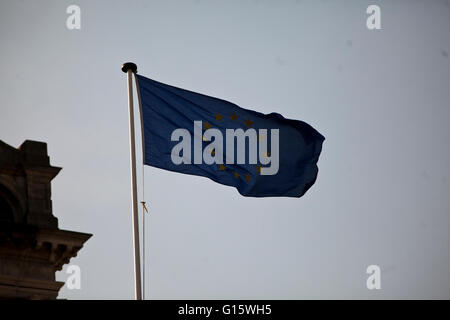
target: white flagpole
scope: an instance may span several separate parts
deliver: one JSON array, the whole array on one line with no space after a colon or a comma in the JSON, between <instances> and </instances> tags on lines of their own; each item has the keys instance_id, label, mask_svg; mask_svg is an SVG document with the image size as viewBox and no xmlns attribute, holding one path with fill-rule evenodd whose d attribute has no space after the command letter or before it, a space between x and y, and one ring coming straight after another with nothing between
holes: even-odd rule
<instances>
[{"instance_id":1,"label":"white flagpole","mask_svg":"<svg viewBox=\"0 0 450 320\"><path fill-rule=\"evenodd\" d=\"M135 298L137 300L142 300L140 255L139 236L138 206L137 195L136 166L135 143L134 113L133 106L132 75L137 72L137 66L133 63L128 62L122 65L122 71L127 73L128 89L129 122L130 148L131 187L132 193L132 215L133 233L134 255Z\"/></svg>"}]
</instances>

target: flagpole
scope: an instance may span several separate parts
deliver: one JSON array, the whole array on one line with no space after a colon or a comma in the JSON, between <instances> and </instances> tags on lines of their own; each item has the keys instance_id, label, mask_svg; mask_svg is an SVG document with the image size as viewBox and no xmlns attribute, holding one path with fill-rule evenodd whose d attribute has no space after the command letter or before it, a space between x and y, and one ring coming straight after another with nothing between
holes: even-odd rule
<instances>
[{"instance_id":1,"label":"flagpole","mask_svg":"<svg viewBox=\"0 0 450 320\"><path fill-rule=\"evenodd\" d=\"M129 119L130 151L131 188L132 194L132 214L133 234L134 256L134 268L135 290L135 300L142 300L140 255L139 236L138 206L137 195L136 166L135 143L134 113L133 106L132 75L137 73L137 68L136 64L129 62L122 64L122 72L127 73L128 93Z\"/></svg>"}]
</instances>

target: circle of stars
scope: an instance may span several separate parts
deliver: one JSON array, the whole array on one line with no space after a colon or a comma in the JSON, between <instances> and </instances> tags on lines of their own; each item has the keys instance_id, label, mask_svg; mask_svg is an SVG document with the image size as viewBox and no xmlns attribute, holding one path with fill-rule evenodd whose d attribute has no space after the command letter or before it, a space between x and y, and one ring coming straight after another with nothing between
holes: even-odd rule
<instances>
[{"instance_id":1,"label":"circle of stars","mask_svg":"<svg viewBox=\"0 0 450 320\"><path fill-rule=\"evenodd\" d=\"M234 178L238 180L238 179L242 179L249 183L250 183L252 176L248 173L242 176L236 171L232 172ZM252 128L254 123L250 118L245 119L247 120L243 120L245 127ZM238 122L239 116L234 112L228 117L233 122ZM224 119L224 115L223 115L218 112L214 115L215 121L220 121ZM227 171L228 167L223 164L218 164L218 170L222 172ZM207 120L204 124L204 130L208 130L214 126ZM257 164L256 169L256 174L261 174L261 170L262 166ZM258 136L259 140L265 136L259 132ZM214 157L216 153L214 149L211 150L211 155ZM208 141L203 136L202 137L202 141ZM266 152L266 156L270 156L270 152Z\"/></svg>"}]
</instances>

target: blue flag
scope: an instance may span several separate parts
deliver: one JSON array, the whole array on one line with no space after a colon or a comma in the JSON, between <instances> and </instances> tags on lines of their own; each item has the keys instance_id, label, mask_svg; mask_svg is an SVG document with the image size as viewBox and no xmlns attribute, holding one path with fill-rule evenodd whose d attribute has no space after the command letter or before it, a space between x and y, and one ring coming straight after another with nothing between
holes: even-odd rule
<instances>
[{"instance_id":1,"label":"blue flag","mask_svg":"<svg viewBox=\"0 0 450 320\"><path fill-rule=\"evenodd\" d=\"M207 177L218 183L236 187L241 195L255 197L301 197L315 182L318 172L317 162L320 154L324 137L307 123L301 121L286 119L278 113L265 114L242 108L230 102L168 85L137 75L142 107L143 137L145 164L170 171Z\"/></svg>"}]
</instances>

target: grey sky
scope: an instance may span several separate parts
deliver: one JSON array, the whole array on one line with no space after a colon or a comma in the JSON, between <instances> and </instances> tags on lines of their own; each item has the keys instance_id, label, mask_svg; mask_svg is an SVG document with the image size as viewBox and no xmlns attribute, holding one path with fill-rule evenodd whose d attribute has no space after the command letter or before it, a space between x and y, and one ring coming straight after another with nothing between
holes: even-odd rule
<instances>
[{"instance_id":1,"label":"grey sky","mask_svg":"<svg viewBox=\"0 0 450 320\"><path fill-rule=\"evenodd\" d=\"M140 74L162 82L217 97L266 113L276 111L287 117L307 121L326 137L320 161L317 183L301 199L256 199L241 197L236 190L202 178L145 167L145 197L151 213L147 220L147 299L242 298L298 299L309 298L450 298L450 198L450 57L450 1L89 1L0 1L0 98L0 139L17 148L26 138L47 142L52 164L64 168L52 183L53 209L61 228L95 234L72 262L82 268L82 290L61 290L60 297L74 299L111 298L133 298L128 129L126 78L119 68L124 61L136 62ZM366 8L370 3L381 6L382 30L369 31L366 27ZM382 290L367 290L365 268L373 263L381 267ZM71 31L66 28L66 7L72 3L81 6L81 30ZM68 275L61 271L56 278L64 281Z\"/></svg>"}]
</instances>

